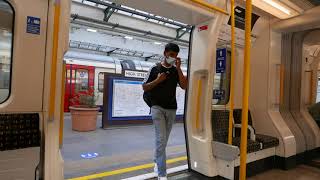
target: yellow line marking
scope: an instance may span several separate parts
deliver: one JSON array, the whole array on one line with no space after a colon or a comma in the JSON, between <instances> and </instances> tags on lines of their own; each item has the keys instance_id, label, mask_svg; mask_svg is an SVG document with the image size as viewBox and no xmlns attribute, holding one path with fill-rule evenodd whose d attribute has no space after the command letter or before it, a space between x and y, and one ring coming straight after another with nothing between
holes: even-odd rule
<instances>
[{"instance_id":1,"label":"yellow line marking","mask_svg":"<svg viewBox=\"0 0 320 180\"><path fill-rule=\"evenodd\" d=\"M136 171L144 169L146 169L154 167L154 163L148 163L150 164L146 164L132 167L110 171L96 174L85 176L69 179L70 180L87 180L94 179L111 176ZM168 165L176 162L187 160L187 156L184 156L180 157L172 159L166 161Z\"/></svg>"}]
</instances>

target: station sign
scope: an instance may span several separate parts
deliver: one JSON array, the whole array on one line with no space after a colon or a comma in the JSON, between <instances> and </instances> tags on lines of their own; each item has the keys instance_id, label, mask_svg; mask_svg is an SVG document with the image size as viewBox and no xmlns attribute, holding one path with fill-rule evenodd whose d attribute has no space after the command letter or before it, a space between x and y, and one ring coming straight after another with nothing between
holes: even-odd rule
<instances>
[{"instance_id":1,"label":"station sign","mask_svg":"<svg viewBox=\"0 0 320 180\"><path fill-rule=\"evenodd\" d=\"M124 76L126 77L137 78L141 78L143 79L147 76L148 72L139 71L125 70L124 71Z\"/></svg>"}]
</instances>

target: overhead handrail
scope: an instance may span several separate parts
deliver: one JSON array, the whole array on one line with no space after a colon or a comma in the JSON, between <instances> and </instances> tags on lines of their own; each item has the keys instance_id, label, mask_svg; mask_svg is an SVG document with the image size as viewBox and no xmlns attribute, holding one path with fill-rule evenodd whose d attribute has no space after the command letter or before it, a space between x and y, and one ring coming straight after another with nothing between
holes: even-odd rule
<instances>
[{"instance_id":1,"label":"overhead handrail","mask_svg":"<svg viewBox=\"0 0 320 180\"><path fill-rule=\"evenodd\" d=\"M56 76L57 72L58 50L59 33L60 25L60 17L61 11L60 0L55 0L54 7L54 26L53 37L52 56L51 68L50 91L49 111L49 120L53 121L54 117L55 107L56 87Z\"/></svg>"},{"instance_id":2,"label":"overhead handrail","mask_svg":"<svg viewBox=\"0 0 320 180\"><path fill-rule=\"evenodd\" d=\"M230 102L229 119L228 138L228 144L231 145L232 145L232 138L233 118L234 100L234 79L235 61L235 15L234 11L235 7L235 3L234 0L231 0L231 40L231 70L230 89Z\"/></svg>"},{"instance_id":3,"label":"overhead handrail","mask_svg":"<svg viewBox=\"0 0 320 180\"><path fill-rule=\"evenodd\" d=\"M191 2L204 7L214 11L216 11L226 15L229 15L229 13L223 9L215 6L209 3L202 0L190 0L188 1L192 1Z\"/></svg>"},{"instance_id":4,"label":"overhead handrail","mask_svg":"<svg viewBox=\"0 0 320 180\"><path fill-rule=\"evenodd\" d=\"M251 40L251 34L252 4L252 0L246 0L245 25L245 47L244 60L243 91L242 109L242 113L241 126L242 126L241 131L240 155L240 180L245 180L246 178L246 169L247 153L247 149L248 117L249 104L250 76L250 72Z\"/></svg>"}]
</instances>

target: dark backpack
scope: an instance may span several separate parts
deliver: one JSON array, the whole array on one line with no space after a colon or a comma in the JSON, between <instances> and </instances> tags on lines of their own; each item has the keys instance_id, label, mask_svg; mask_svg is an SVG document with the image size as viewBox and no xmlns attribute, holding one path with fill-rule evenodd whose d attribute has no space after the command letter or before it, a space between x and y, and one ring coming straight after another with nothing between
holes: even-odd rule
<instances>
[{"instance_id":1,"label":"dark backpack","mask_svg":"<svg viewBox=\"0 0 320 180\"><path fill-rule=\"evenodd\" d=\"M144 92L143 94L143 98L146 104L150 107L152 107L151 96L150 92Z\"/></svg>"},{"instance_id":2,"label":"dark backpack","mask_svg":"<svg viewBox=\"0 0 320 180\"><path fill-rule=\"evenodd\" d=\"M151 108L152 106L151 96L151 92L150 91L148 92L144 92L143 95L143 99L147 105ZM156 67L159 73L161 70L161 63L157 63L156 66Z\"/></svg>"}]
</instances>

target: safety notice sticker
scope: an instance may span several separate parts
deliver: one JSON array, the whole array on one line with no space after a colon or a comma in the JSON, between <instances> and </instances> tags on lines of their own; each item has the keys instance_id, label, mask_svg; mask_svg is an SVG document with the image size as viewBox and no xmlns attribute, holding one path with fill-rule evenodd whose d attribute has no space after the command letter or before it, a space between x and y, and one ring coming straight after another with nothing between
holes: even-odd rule
<instances>
[{"instance_id":1,"label":"safety notice sticker","mask_svg":"<svg viewBox=\"0 0 320 180\"><path fill-rule=\"evenodd\" d=\"M216 73L224 73L226 69L226 52L227 52L225 48L221 49L217 49L216 62Z\"/></svg>"},{"instance_id":2,"label":"safety notice sticker","mask_svg":"<svg viewBox=\"0 0 320 180\"><path fill-rule=\"evenodd\" d=\"M40 26L41 22L40 18L36 17L34 17L28 16L27 19L27 27L26 32L32 34L40 35Z\"/></svg>"}]
</instances>

